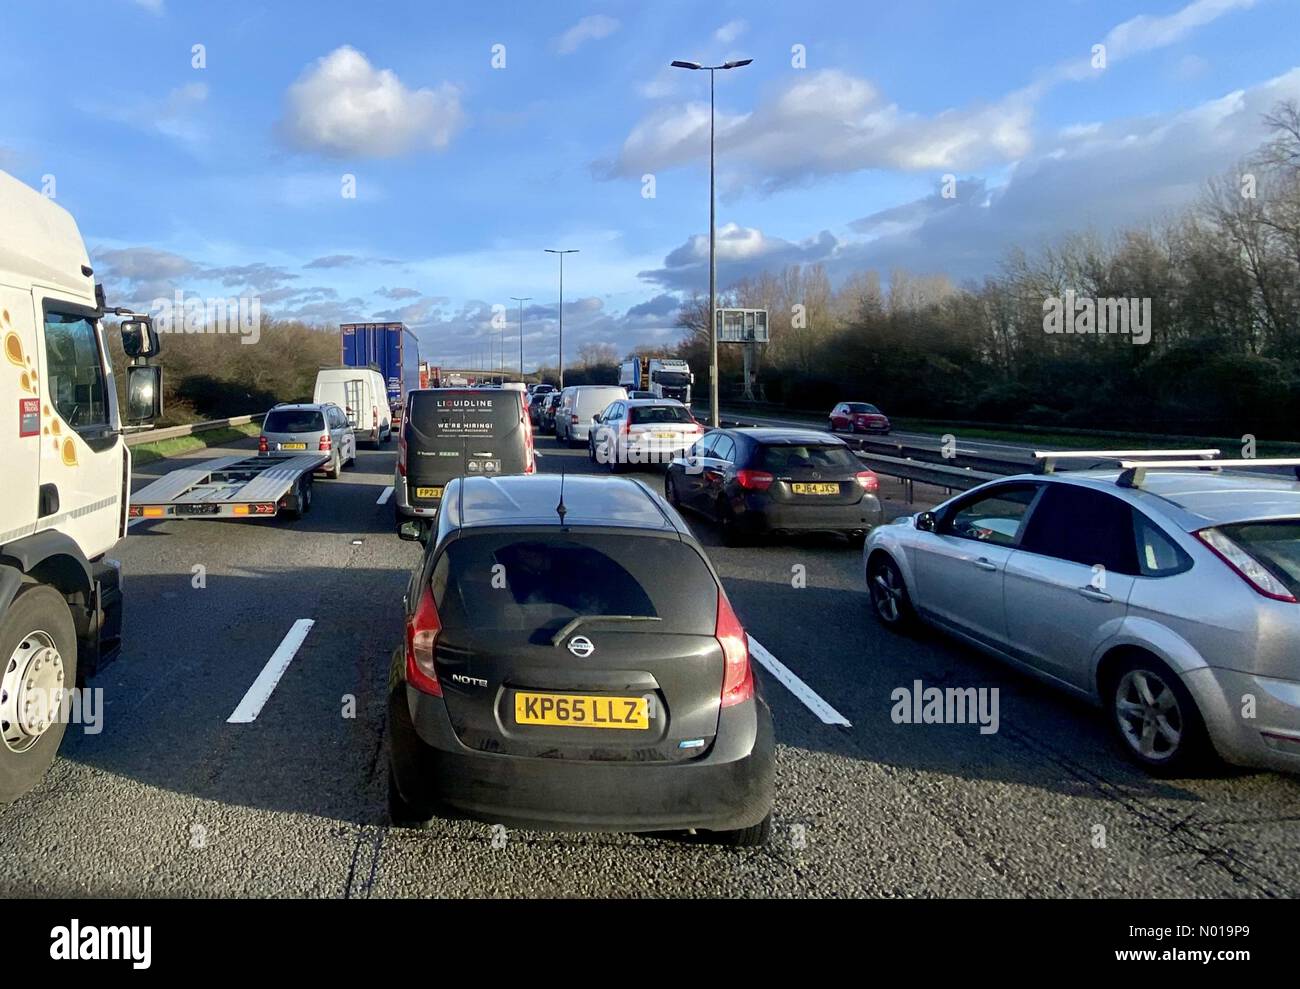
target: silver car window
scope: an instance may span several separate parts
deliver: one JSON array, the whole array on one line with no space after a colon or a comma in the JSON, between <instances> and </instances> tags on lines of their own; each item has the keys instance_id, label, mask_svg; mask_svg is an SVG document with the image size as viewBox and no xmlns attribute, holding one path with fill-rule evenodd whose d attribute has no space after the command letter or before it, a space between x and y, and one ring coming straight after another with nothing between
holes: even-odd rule
<instances>
[{"instance_id":1,"label":"silver car window","mask_svg":"<svg viewBox=\"0 0 1300 989\"><path fill-rule=\"evenodd\" d=\"M948 513L940 529L943 534L1006 546L1015 544L1029 508L1038 492L1037 484L1018 484L998 488L956 505L955 510Z\"/></svg>"}]
</instances>

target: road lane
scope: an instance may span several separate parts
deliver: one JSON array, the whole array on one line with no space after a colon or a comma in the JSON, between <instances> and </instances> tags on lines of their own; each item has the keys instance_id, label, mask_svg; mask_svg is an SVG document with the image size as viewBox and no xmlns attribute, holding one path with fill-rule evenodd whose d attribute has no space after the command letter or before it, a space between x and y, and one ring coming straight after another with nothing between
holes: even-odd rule
<instances>
[{"instance_id":1,"label":"road lane","mask_svg":"<svg viewBox=\"0 0 1300 989\"><path fill-rule=\"evenodd\" d=\"M95 737L73 730L50 776L31 796L0 811L0 889L7 893L351 896L544 895L1259 896L1300 894L1297 780L1263 772L1208 780L1152 781L1117 756L1094 712L938 635L897 636L877 626L867 608L858 551L833 538L728 548L706 521L690 518L749 633L854 727L827 726L759 664L756 676L773 710L778 740L776 828L768 849L736 851L673 838L508 831L474 823L437 821L425 832L385 826L383 751L385 666L401 635L401 594L420 547L395 538L391 505L376 504L392 477L392 450L360 452L357 468L317 486L314 511L298 523L150 521L117 547L127 581L126 655L91 683L105 689L105 730ZM919 680L926 685L999 688L1000 727L983 736L974 725L895 725L890 692ZM299 617L316 623L253 724L228 725L225 720ZM543 471L596 472L583 450L566 450L540 439ZM659 488L661 472L635 474Z\"/></svg>"}]
</instances>

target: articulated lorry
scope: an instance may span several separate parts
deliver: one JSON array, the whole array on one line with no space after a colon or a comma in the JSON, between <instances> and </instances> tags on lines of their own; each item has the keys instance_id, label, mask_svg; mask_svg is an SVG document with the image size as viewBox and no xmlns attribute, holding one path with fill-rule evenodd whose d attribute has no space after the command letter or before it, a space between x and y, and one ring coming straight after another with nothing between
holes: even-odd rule
<instances>
[{"instance_id":1,"label":"articulated lorry","mask_svg":"<svg viewBox=\"0 0 1300 989\"><path fill-rule=\"evenodd\" d=\"M648 391L657 397L676 399L689 407L691 401L691 388L694 382L694 376L687 362L679 359L641 357L628 359L620 367L619 384L629 391Z\"/></svg>"},{"instance_id":2,"label":"articulated lorry","mask_svg":"<svg viewBox=\"0 0 1300 989\"><path fill-rule=\"evenodd\" d=\"M402 322L389 323L341 323L341 364L347 367L375 368L382 374L386 384L393 429L399 429L408 392L420 388L420 358L417 338Z\"/></svg>"},{"instance_id":3,"label":"articulated lorry","mask_svg":"<svg viewBox=\"0 0 1300 989\"><path fill-rule=\"evenodd\" d=\"M64 208L0 171L0 761L0 803L12 802L34 787L52 763L65 734L74 688L117 655L121 647L123 594L118 562L106 556L127 530L132 464L102 320L107 315L119 315L123 348L131 363L126 369L126 419L135 425L149 422L161 412L161 369L146 362L159 348L150 317L106 306L74 218Z\"/></svg>"}]
</instances>

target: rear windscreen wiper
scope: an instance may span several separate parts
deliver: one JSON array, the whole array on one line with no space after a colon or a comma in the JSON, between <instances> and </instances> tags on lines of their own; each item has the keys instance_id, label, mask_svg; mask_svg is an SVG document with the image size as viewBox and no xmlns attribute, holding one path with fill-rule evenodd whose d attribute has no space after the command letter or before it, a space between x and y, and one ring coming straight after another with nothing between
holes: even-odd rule
<instances>
[{"instance_id":1,"label":"rear windscreen wiper","mask_svg":"<svg viewBox=\"0 0 1300 989\"><path fill-rule=\"evenodd\" d=\"M653 616L631 615L581 615L572 619L561 628L551 639L553 646L559 646L575 630L583 624L601 622L660 622L661 618Z\"/></svg>"}]
</instances>

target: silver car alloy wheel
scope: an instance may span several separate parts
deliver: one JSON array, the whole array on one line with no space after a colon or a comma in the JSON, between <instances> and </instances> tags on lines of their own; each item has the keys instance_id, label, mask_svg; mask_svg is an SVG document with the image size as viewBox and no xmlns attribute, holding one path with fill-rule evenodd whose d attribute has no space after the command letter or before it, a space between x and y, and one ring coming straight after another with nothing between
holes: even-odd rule
<instances>
[{"instance_id":1,"label":"silver car alloy wheel","mask_svg":"<svg viewBox=\"0 0 1300 989\"><path fill-rule=\"evenodd\" d=\"M1148 760L1165 762L1177 753L1184 737L1184 720L1177 696L1160 675L1150 670L1136 669L1125 673L1115 688L1115 715L1124 738L1132 749Z\"/></svg>"},{"instance_id":2,"label":"silver car alloy wheel","mask_svg":"<svg viewBox=\"0 0 1300 989\"><path fill-rule=\"evenodd\" d=\"M65 674L63 660L52 637L44 631L35 630L22 639L6 662L0 681L0 727L3 731L3 743L11 752L20 753L34 745L51 725L61 705Z\"/></svg>"},{"instance_id":3,"label":"silver car alloy wheel","mask_svg":"<svg viewBox=\"0 0 1300 989\"><path fill-rule=\"evenodd\" d=\"M881 565L876 567L871 580L872 599L878 613L886 622L893 623L899 621L904 592L896 569L889 565Z\"/></svg>"}]
</instances>

